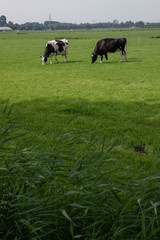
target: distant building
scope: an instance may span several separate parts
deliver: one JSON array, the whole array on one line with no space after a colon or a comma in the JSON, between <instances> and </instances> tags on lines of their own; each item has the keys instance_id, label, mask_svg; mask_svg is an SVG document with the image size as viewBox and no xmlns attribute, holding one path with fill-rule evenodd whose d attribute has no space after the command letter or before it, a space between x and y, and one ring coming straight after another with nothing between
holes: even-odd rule
<instances>
[{"instance_id":1,"label":"distant building","mask_svg":"<svg viewBox=\"0 0 160 240\"><path fill-rule=\"evenodd\" d=\"M11 28L7 27L0 27L0 32L5 31L13 31Z\"/></svg>"}]
</instances>

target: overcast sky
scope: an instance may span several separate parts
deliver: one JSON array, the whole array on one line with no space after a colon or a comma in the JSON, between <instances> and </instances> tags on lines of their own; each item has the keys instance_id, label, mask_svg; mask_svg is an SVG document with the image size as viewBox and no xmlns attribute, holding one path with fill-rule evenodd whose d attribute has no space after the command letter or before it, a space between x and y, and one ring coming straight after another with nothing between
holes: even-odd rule
<instances>
[{"instance_id":1,"label":"overcast sky","mask_svg":"<svg viewBox=\"0 0 160 240\"><path fill-rule=\"evenodd\" d=\"M130 20L134 22L140 21L149 22L160 22L160 0L0 0L0 16L4 14L7 18L7 22L9 21L20 24L27 22L38 22L42 23L47 20L49 20L49 15L51 16L51 20L56 21L74 23L83 23L106 22L112 22L115 18L120 22L125 22Z\"/></svg>"}]
</instances>

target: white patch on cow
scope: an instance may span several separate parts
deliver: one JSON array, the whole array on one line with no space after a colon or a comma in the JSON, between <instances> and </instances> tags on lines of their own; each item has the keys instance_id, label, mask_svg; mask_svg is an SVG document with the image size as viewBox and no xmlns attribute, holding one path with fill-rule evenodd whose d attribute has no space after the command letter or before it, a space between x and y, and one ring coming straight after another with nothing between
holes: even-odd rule
<instances>
[{"instance_id":1,"label":"white patch on cow","mask_svg":"<svg viewBox=\"0 0 160 240\"><path fill-rule=\"evenodd\" d=\"M69 46L68 41L67 39L61 39L60 41L64 42L65 46L64 44L64 50L61 52L58 51L58 46L56 40L48 41L49 42L45 45L47 46L47 44L51 44L54 48L56 52L56 53L53 53L53 55L55 55L57 52L57 55L67 56L66 55L67 52L68 54L68 44Z\"/></svg>"}]
</instances>

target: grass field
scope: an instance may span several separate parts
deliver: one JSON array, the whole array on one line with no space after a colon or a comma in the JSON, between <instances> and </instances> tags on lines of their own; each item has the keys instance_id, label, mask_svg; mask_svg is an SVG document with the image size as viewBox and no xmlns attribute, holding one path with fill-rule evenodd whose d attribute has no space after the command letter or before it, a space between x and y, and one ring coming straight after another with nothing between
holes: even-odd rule
<instances>
[{"instance_id":1,"label":"grass field","mask_svg":"<svg viewBox=\"0 0 160 240\"><path fill-rule=\"evenodd\" d=\"M105 144L111 144L119 142L116 150L118 159L124 158L132 161L138 158L134 150L134 145L146 144L146 149L148 153L145 158L149 159L159 146L159 121L160 117L159 110L159 88L160 72L159 65L160 61L159 50L159 38L152 38L160 35L160 30L154 30L135 31L131 30L121 31L103 31L61 32L36 32L0 33L0 40L1 47L0 58L1 84L0 88L1 106L10 98L10 103L14 103L14 114L24 126L24 129L29 132L32 141L35 145L40 144L42 148L52 148L54 136L60 133L75 131L89 131L100 137L105 138ZM91 65L91 54L98 40L105 37L126 37L128 40L128 63L124 62L120 63L120 58L119 53L109 54L109 63L99 64L100 58L95 64ZM48 40L66 37L70 40L68 63L65 65L63 57L59 56L60 64L48 65L42 67L40 57L44 51L45 45ZM66 124L73 119L67 129ZM87 137L91 134L87 132Z\"/></svg>"},{"instance_id":2,"label":"grass field","mask_svg":"<svg viewBox=\"0 0 160 240\"><path fill-rule=\"evenodd\" d=\"M0 101L1 127L1 147L9 141L8 134L13 134L11 138L13 145L19 144L21 149L19 155L9 156L1 150L1 164L1 168L8 166L13 169L14 163L18 157L17 171L14 177L13 184L10 184L11 176L6 174L2 168L1 180L6 179L1 205L3 210L2 216L7 218L0 231L5 239L28 239L47 239L65 239L71 239L75 238L88 239L159 239L159 209L158 190L159 186L160 130L160 29L130 30L120 30L63 31L43 32L20 32L0 33ZM100 57L95 63L91 65L91 55L98 40L107 37L127 37L128 62L120 62L120 53L108 54L109 64L104 60L100 65ZM44 53L45 44L49 39L68 38L70 44L67 64L62 56L58 56L59 64L54 60L52 65L48 64L42 67L40 56ZM20 206L22 215L16 216L17 221L10 232L3 232L7 225L15 221L10 216ZM11 115L15 120L15 126L24 126L19 128L14 128L6 116L8 110L3 111L9 99L9 107L13 104ZM26 179L31 179L32 174L39 177L33 189L33 182L22 178L22 175L29 172L27 162L32 165L31 158L34 162L30 176L28 174ZM38 227L43 216L37 217L38 212L45 209L46 204L50 207L46 209L43 227ZM14 193L14 204L7 200L5 189L11 188L10 192ZM47 163L47 171L42 175L41 167L36 164L38 158L41 165L45 160ZM55 153L56 178L51 170L51 160ZM33 152L22 152L32 147L38 151L33 157ZM59 225L51 226L55 215L58 219ZM14 134L22 134L27 133L18 140L13 138ZM145 152L134 148L145 144ZM22 168L23 162L23 155L26 160L26 169ZM61 217L58 218L59 214L55 209L61 209ZM69 158L63 151L69 149ZM81 174L77 170L84 164ZM109 190L105 189L105 183L109 185ZM40 175L45 176L42 184ZM31 206L34 214L29 215ZM56 187L53 182L54 176L57 183ZM47 157L42 157L40 153L45 153ZM73 172L77 174L77 180L73 176ZM61 235L61 231L66 232L66 236ZM23 180L21 185L16 179ZM14 146L9 145L10 152ZM140 199L145 201L141 206ZM33 197L26 195L30 192ZM16 175L21 170L22 174ZM153 193L148 193L151 188ZM17 235L12 235L15 230ZM7 139L3 136L7 133ZM112 159L110 163L106 159ZM26 181L30 183L26 187ZM11 210L5 210L10 206ZM52 217L48 213L52 211ZM21 216L26 214L27 218ZM65 165L63 161L70 165ZM56 203L60 200L61 204Z\"/></svg>"}]
</instances>

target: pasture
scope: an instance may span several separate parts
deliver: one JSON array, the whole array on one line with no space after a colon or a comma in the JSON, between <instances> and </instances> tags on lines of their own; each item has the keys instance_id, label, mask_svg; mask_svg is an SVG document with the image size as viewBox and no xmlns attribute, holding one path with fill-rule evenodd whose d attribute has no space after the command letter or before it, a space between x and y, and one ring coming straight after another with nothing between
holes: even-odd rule
<instances>
[{"instance_id":1,"label":"pasture","mask_svg":"<svg viewBox=\"0 0 160 240\"><path fill-rule=\"evenodd\" d=\"M40 167L33 164L32 169L39 178L34 184L31 180L25 180L22 187L18 182L16 191L16 179L22 180L22 175L14 178L14 201L5 205L4 201L8 201L4 192L2 207L3 211L2 216L7 215L8 219L4 222L0 232L4 239L12 239L6 237L11 235L13 239L46 239L72 239L159 239L159 203L157 190L159 186L159 182L160 135L160 29L126 29L122 30L61 31L41 32L8 32L0 33L0 108L2 132L5 124L7 133L7 120L4 120L4 116L8 110L3 111L9 99L9 107L13 104L11 115L14 119L15 129L11 127L7 136L11 134L12 144L7 140L11 153L13 151L11 145L20 145L20 149L36 149L37 152L33 158L31 150L29 160L26 153L25 158L31 163L31 159L36 163L39 158L41 163L51 160L51 155L56 153L54 166L50 166L46 171L40 173ZM120 61L120 53L108 54L109 62L104 59L100 65L100 56L95 63L91 65L91 55L98 40L107 37L127 37L128 62ZM40 57L44 51L47 40L69 38L68 62L64 63L64 57L58 56L59 64L53 59L53 64L42 66ZM7 233L7 224L15 218L14 209L21 209L14 228ZM48 207L46 212L37 216L37 212L45 210L46 203ZM19 135L26 133L23 137L14 138L14 134ZM1 163L1 168L7 168L5 164L7 160ZM57 170L55 177L52 171L55 165ZM10 187L9 176L6 181L6 186ZM55 192L52 201L50 197L52 193L51 189ZM54 216L59 219L53 226ZM63 172L64 163L69 164ZM32 213L26 209L33 206ZM45 153L47 157L42 157L40 153ZM6 210L8 206L11 208L10 213ZM24 191L28 188L29 196ZM55 211L51 208L55 203ZM17 236L12 232L16 229ZM62 237L62 231L67 233ZM1 158L5 157L1 151ZM22 173L29 172L27 164L27 170ZM152 188L152 195L148 192ZM145 149L140 148L145 144ZM2 140L5 137L1 133ZM57 184L53 184L53 178ZM44 222L42 227L40 221ZM28 179L32 177L27 175Z\"/></svg>"},{"instance_id":2,"label":"pasture","mask_svg":"<svg viewBox=\"0 0 160 240\"><path fill-rule=\"evenodd\" d=\"M152 38L160 35L159 30L152 30L136 31L132 30L116 31L110 31L98 30L100 31L64 32L33 32L0 33L0 40L1 45L0 60L1 82L0 88L1 104L1 111L8 98L14 105L14 114L24 127L25 131L29 132L29 137L35 145L41 145L41 148L50 148L51 150L55 135L73 131L89 131L86 135L86 139L93 133L99 137L105 138L105 145L111 145L116 142L118 144L115 150L117 154L118 159L124 158L132 161L137 160L137 153L134 152L134 145L146 144L148 154L144 157L149 159L159 146L159 97L159 90L160 86L159 81L160 72L159 65L160 61L159 50L159 38ZM99 63L100 57L92 66L91 61L91 55L97 41L105 37L126 37L128 40L128 62L119 63L120 53L109 54L109 64L104 59L102 64ZM67 37L70 42L68 58L68 63L65 65L63 56L57 56L61 64L56 64L55 59L51 65L42 66L40 56L43 54L46 42L50 39L57 39Z\"/></svg>"}]
</instances>

